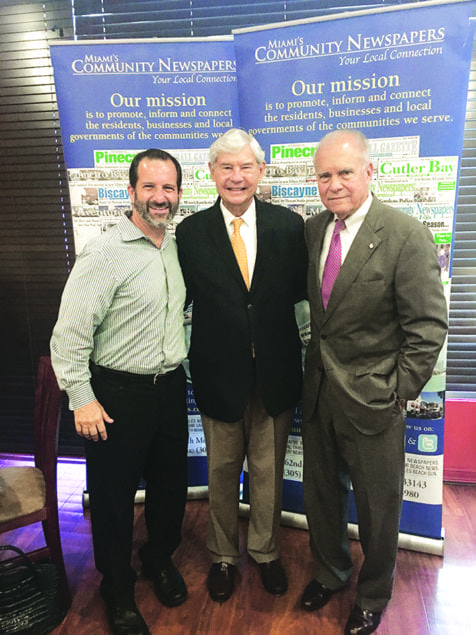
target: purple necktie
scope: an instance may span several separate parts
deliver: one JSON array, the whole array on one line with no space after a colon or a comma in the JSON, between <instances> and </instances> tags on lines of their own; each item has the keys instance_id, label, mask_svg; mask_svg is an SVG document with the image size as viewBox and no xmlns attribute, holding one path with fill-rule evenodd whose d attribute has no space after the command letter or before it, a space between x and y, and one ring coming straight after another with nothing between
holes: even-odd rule
<instances>
[{"instance_id":1,"label":"purple necktie","mask_svg":"<svg viewBox=\"0 0 476 635\"><path fill-rule=\"evenodd\" d=\"M332 236L328 254L324 268L322 282L322 295L324 308L327 308L327 306L331 292L341 266L341 244L340 233L345 227L345 222L342 220L336 220L334 230Z\"/></svg>"}]
</instances>

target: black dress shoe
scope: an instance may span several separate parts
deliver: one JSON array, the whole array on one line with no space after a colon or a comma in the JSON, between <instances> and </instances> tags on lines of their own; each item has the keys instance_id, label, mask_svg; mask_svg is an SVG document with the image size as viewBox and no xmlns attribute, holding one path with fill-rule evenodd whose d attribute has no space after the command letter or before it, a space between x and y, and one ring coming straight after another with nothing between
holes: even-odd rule
<instances>
[{"instance_id":1,"label":"black dress shoe","mask_svg":"<svg viewBox=\"0 0 476 635\"><path fill-rule=\"evenodd\" d=\"M151 635L147 625L139 611L134 601L133 597L126 597L116 594L105 586L101 584L100 593L106 605L110 627L113 635Z\"/></svg>"},{"instance_id":2,"label":"black dress shoe","mask_svg":"<svg viewBox=\"0 0 476 635\"><path fill-rule=\"evenodd\" d=\"M362 609L358 606L354 605L344 630L344 635L367 635L377 630L381 620L382 612L373 612L366 609Z\"/></svg>"},{"instance_id":3,"label":"black dress shoe","mask_svg":"<svg viewBox=\"0 0 476 635\"><path fill-rule=\"evenodd\" d=\"M267 592L274 596L282 596L288 589L288 582L286 572L279 559L277 559L272 561L263 563L259 563L260 572L263 585Z\"/></svg>"},{"instance_id":4,"label":"black dress shoe","mask_svg":"<svg viewBox=\"0 0 476 635\"><path fill-rule=\"evenodd\" d=\"M212 563L208 576L207 585L210 596L213 601L222 603L230 598L234 589L234 584L235 566L225 562Z\"/></svg>"},{"instance_id":5,"label":"black dress shoe","mask_svg":"<svg viewBox=\"0 0 476 635\"><path fill-rule=\"evenodd\" d=\"M306 587L301 598L301 608L307 611L314 611L323 608L329 601L335 592L319 582L314 578Z\"/></svg>"},{"instance_id":6,"label":"black dress shoe","mask_svg":"<svg viewBox=\"0 0 476 635\"><path fill-rule=\"evenodd\" d=\"M175 566L171 562L165 566L159 567L155 567L145 563L143 565L143 572L145 576L153 581L155 594L161 603L169 607L175 607L184 603L187 598L187 588L183 578Z\"/></svg>"}]
</instances>

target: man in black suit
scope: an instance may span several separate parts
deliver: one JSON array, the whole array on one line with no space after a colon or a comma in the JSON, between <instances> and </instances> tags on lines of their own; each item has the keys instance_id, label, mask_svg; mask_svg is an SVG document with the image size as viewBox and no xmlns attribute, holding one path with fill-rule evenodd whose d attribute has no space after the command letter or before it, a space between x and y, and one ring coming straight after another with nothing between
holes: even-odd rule
<instances>
[{"instance_id":1,"label":"man in black suit","mask_svg":"<svg viewBox=\"0 0 476 635\"><path fill-rule=\"evenodd\" d=\"M207 544L213 561L208 578L208 589L212 599L223 603L233 592L236 567L240 560L238 537L238 513L240 476L245 456L247 460L250 488L250 515L247 552L258 563L264 588L277 597L287 591L287 575L280 561L276 536L280 521L283 469L288 433L295 406L300 396L302 377L301 344L293 305L305 297L307 259L303 233L303 218L286 208L259 201L254 195L265 170L264 153L255 139L242 130L230 129L210 147L209 169L220 197L212 207L186 218L177 226L176 236L180 260L189 298L193 303L191 343L189 352L190 368L196 402L201 413L207 449L209 489L209 523Z\"/></svg>"},{"instance_id":2,"label":"man in black suit","mask_svg":"<svg viewBox=\"0 0 476 635\"><path fill-rule=\"evenodd\" d=\"M373 171L367 138L359 131L342 130L328 133L318 145L314 161L320 197L327 209L306 223L306 239L309 250L309 271L308 284L311 318L311 338L306 355L303 401L304 499L310 532L311 548L317 564L317 575L305 589L300 603L305 610L316 610L325 606L335 592L344 586L352 572L347 526L348 496L352 481L359 525L359 534L365 558L359 576L356 602L345 628L345 635L367 635L375 631L391 595L397 553L399 522L403 490L405 425L401 405L403 401L415 399L431 376L447 332L446 307L434 240L428 229L416 219L379 201L369 190ZM329 264L338 242L338 265L334 270L335 284L329 284Z\"/></svg>"}]
</instances>

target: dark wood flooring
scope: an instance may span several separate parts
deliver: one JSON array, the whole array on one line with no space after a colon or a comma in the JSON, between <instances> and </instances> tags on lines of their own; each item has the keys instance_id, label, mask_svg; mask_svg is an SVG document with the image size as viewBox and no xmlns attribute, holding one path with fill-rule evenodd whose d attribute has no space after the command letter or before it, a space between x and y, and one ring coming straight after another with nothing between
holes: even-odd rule
<instances>
[{"instance_id":1,"label":"dark wood flooring","mask_svg":"<svg viewBox=\"0 0 476 635\"><path fill-rule=\"evenodd\" d=\"M207 500L192 500L187 503L182 542L174 558L188 585L189 598L185 604L173 609L162 606L155 597L151 583L142 577L136 551L145 538L143 505L136 505L136 515L133 563L139 573L136 591L137 603L153 634L176 635L188 634L219 635L332 635L341 633L354 600L357 570L362 560L360 544L352 541L352 553L356 570L348 587L333 598L323 610L315 613L305 613L299 609L299 598L304 587L315 573L309 547L307 530L284 527L280 529L281 558L288 572L290 587L288 593L279 599L269 596L262 587L257 566L246 556L244 548L247 530L247 520L240 519L240 533L244 556L236 591L230 600L222 605L211 602L206 591L206 578L209 566L206 544ZM393 597L377 632L381 635L465 635L476 633L476 595L474 578L476 573L476 485L462 484L444 484L443 524L446 533L444 558L400 549L398 556L397 571ZM82 492L84 485L84 465L82 461L68 462L61 461L59 465L59 493L60 519L66 566L73 594L73 605L62 625L54 631L54 635L97 635L109 632L104 606L98 593L99 577L94 568L88 513L82 510ZM40 527L32 527L0 536L1 544L12 543L26 549L41 542ZM0 457L0 466L9 464L9 457Z\"/></svg>"}]
</instances>

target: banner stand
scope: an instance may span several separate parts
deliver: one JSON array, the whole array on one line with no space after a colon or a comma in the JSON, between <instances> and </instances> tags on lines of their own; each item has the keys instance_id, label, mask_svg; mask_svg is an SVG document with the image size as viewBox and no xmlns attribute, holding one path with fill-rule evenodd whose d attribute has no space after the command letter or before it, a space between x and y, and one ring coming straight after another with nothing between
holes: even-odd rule
<instances>
[{"instance_id":1,"label":"banner stand","mask_svg":"<svg viewBox=\"0 0 476 635\"><path fill-rule=\"evenodd\" d=\"M233 37L196 39L57 42L51 47L77 254L88 239L101 234L130 207L127 189L128 167L133 155L153 144L170 150L183 166L184 195L177 222L214 202L217 193L206 166L210 143L229 127L239 125L256 135L267 155L266 175L259 185L258 197L289 208L307 218L322 211L312 159L318 139L329 130L349 127L368 131L375 168L371 188L380 199L421 220L434 234L444 287L449 300L454 217L467 99L454 100L454 93L466 97L474 35L474 0L440 0L232 31ZM443 555L442 498L446 352L443 348L427 392L407 404L406 431L406 466L399 547ZM283 499L283 524L307 529L302 498L302 446L299 417L294 418L286 460ZM189 498L207 498L206 446L199 414L189 385ZM441 78L451 76L451 92ZM136 502L143 502L144 492L138 491ZM358 537L351 524L348 535ZM84 507L90 503L85 491ZM239 512L246 517L246 505Z\"/></svg>"},{"instance_id":2,"label":"banner stand","mask_svg":"<svg viewBox=\"0 0 476 635\"><path fill-rule=\"evenodd\" d=\"M441 529L441 539L435 539L399 532L398 548L444 557L444 528ZM307 520L305 515L287 511L282 511L281 516L281 525L289 527L308 530ZM355 540L359 540L358 525L349 522L348 527L348 534L350 539ZM249 518L249 504L244 503L240 503L239 508L239 516Z\"/></svg>"},{"instance_id":3,"label":"banner stand","mask_svg":"<svg viewBox=\"0 0 476 635\"><path fill-rule=\"evenodd\" d=\"M444 528L441 529L441 539L433 539L410 534L399 533L398 548L444 557ZM293 512L283 510L281 513L281 525L298 529L308 530L308 523L305 515ZM197 486L188 488L187 500L199 500L208 498L208 486ZM349 522L348 527L348 534L350 539L359 541L358 525ZM243 518L249 518L250 504L239 502L239 516ZM145 489L137 490L134 502L142 505L145 501ZM83 490L83 509L89 508L89 494L87 490Z\"/></svg>"}]
</instances>

